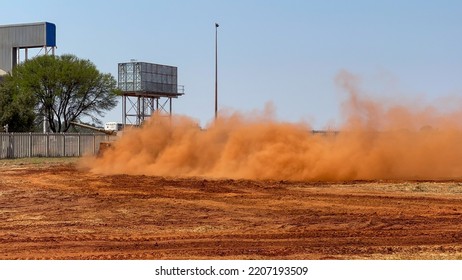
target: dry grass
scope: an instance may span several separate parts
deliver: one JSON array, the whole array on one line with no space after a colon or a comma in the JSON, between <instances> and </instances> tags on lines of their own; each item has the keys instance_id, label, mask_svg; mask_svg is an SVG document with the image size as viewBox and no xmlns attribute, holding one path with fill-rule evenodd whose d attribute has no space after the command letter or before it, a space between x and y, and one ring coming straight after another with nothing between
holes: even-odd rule
<instances>
[{"instance_id":1,"label":"dry grass","mask_svg":"<svg viewBox=\"0 0 462 280\"><path fill-rule=\"evenodd\" d=\"M33 157L31 158L27 158L5 159L0 159L0 166L4 166L25 165L38 165L61 164L74 163L78 161L80 159L77 157L61 157L57 158L37 157Z\"/></svg>"}]
</instances>

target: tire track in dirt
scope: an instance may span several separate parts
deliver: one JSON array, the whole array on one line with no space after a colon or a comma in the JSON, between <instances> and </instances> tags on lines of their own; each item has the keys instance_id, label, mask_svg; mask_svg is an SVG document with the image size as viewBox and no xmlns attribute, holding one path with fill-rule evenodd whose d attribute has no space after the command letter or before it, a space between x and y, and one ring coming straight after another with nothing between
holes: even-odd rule
<instances>
[{"instance_id":1,"label":"tire track in dirt","mask_svg":"<svg viewBox=\"0 0 462 280\"><path fill-rule=\"evenodd\" d=\"M25 166L18 168L1 167L0 190L0 258L5 259L272 259L281 259L424 258L462 258L462 252L462 187L460 182L446 181L384 182L364 181L324 183L320 182L259 181L241 180L214 180L199 178L188 179L122 175L102 176L79 171L72 165L54 165L49 167Z\"/></svg>"}]
</instances>

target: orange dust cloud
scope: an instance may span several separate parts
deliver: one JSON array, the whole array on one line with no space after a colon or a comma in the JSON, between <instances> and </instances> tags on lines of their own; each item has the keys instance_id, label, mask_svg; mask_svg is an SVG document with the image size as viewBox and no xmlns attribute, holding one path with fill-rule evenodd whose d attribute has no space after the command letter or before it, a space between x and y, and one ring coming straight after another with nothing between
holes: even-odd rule
<instances>
[{"instance_id":1,"label":"orange dust cloud","mask_svg":"<svg viewBox=\"0 0 462 280\"><path fill-rule=\"evenodd\" d=\"M170 117L155 115L140 128L129 130L100 158L84 158L79 165L99 174L139 174L161 176L248 179L333 181L346 180L403 179L453 179L462 177L462 109L444 112L434 106L425 106L417 104L405 105L365 98L360 91L358 78L343 70L336 78L336 83L349 94L342 106L344 122L336 132L314 133L308 124L282 122L275 119L272 106L268 105L264 112L247 114L237 112L221 114L219 118L202 130L193 119L183 116Z\"/></svg>"}]
</instances>

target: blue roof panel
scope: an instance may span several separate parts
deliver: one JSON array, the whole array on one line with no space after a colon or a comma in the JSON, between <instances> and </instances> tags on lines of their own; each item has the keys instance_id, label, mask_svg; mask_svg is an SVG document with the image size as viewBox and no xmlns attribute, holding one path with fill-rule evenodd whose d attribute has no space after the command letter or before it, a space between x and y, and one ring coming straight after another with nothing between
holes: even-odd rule
<instances>
[{"instance_id":1,"label":"blue roof panel","mask_svg":"<svg viewBox=\"0 0 462 280\"><path fill-rule=\"evenodd\" d=\"M46 45L50 47L56 47L56 28L55 24L47 22L46 23Z\"/></svg>"}]
</instances>

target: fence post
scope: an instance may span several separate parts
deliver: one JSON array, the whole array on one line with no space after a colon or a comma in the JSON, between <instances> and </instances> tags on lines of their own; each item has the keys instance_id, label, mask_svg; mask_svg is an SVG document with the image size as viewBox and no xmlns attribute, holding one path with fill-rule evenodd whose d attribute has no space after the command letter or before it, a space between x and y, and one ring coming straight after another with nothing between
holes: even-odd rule
<instances>
[{"instance_id":1,"label":"fence post","mask_svg":"<svg viewBox=\"0 0 462 280\"><path fill-rule=\"evenodd\" d=\"M9 148L10 152L9 150L10 153L8 157L10 158L14 158L14 138L13 133L11 133L9 135L9 139L8 139L10 150Z\"/></svg>"},{"instance_id":2,"label":"fence post","mask_svg":"<svg viewBox=\"0 0 462 280\"><path fill-rule=\"evenodd\" d=\"M32 132L30 132L29 135L29 158L32 157Z\"/></svg>"},{"instance_id":3,"label":"fence post","mask_svg":"<svg viewBox=\"0 0 462 280\"><path fill-rule=\"evenodd\" d=\"M62 136L63 145L62 152L62 157L65 157L66 155L66 146L65 148L66 144L66 141L65 134L62 134L63 138Z\"/></svg>"},{"instance_id":4,"label":"fence post","mask_svg":"<svg viewBox=\"0 0 462 280\"><path fill-rule=\"evenodd\" d=\"M1 132L0 134L0 141L1 139L0 144L1 142L0 151L0 159L1 159L5 158L4 151L4 140L5 142L4 136Z\"/></svg>"},{"instance_id":5,"label":"fence post","mask_svg":"<svg viewBox=\"0 0 462 280\"><path fill-rule=\"evenodd\" d=\"M77 152L79 158L81 155L81 146L80 148L81 142L81 135L79 132L78 137L78 147Z\"/></svg>"},{"instance_id":6,"label":"fence post","mask_svg":"<svg viewBox=\"0 0 462 280\"><path fill-rule=\"evenodd\" d=\"M46 157L49 157L49 135L48 131L45 135L46 139Z\"/></svg>"},{"instance_id":7,"label":"fence post","mask_svg":"<svg viewBox=\"0 0 462 280\"><path fill-rule=\"evenodd\" d=\"M93 155L97 154L96 153L96 136L97 135L93 134Z\"/></svg>"}]
</instances>

